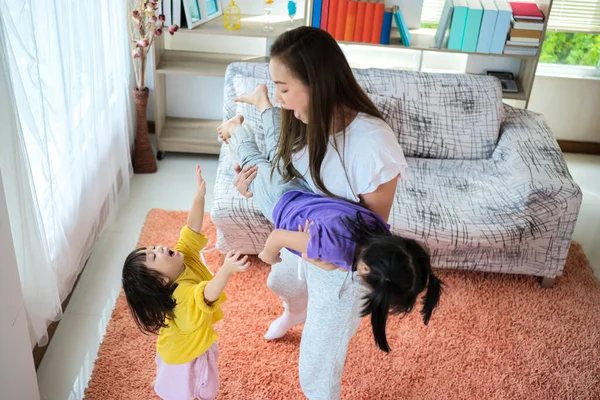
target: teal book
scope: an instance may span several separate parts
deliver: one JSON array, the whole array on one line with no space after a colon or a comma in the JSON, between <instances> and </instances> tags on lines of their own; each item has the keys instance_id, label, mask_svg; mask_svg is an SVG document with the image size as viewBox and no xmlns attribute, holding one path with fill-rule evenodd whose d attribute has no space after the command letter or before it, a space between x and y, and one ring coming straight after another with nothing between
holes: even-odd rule
<instances>
[{"instance_id":1,"label":"teal book","mask_svg":"<svg viewBox=\"0 0 600 400\"><path fill-rule=\"evenodd\" d=\"M498 10L493 0L480 0L483 8L483 15L476 52L480 53L490 53L491 42L495 26L498 13Z\"/></svg>"},{"instance_id":2,"label":"teal book","mask_svg":"<svg viewBox=\"0 0 600 400\"><path fill-rule=\"evenodd\" d=\"M495 0L495 3L498 10L498 14L490 47L490 53L495 54L502 54L504 50L506 40L511 23L512 15L512 9L507 0Z\"/></svg>"},{"instance_id":3,"label":"teal book","mask_svg":"<svg viewBox=\"0 0 600 400\"><path fill-rule=\"evenodd\" d=\"M453 12L451 22L449 39L448 44L448 49L453 50L462 50L462 45L468 9L466 0L453 0Z\"/></svg>"},{"instance_id":4,"label":"teal book","mask_svg":"<svg viewBox=\"0 0 600 400\"><path fill-rule=\"evenodd\" d=\"M467 0L468 7L463 40L461 50L465 52L476 52L478 41L483 14L483 9L479 0Z\"/></svg>"},{"instance_id":5,"label":"teal book","mask_svg":"<svg viewBox=\"0 0 600 400\"><path fill-rule=\"evenodd\" d=\"M396 5L392 8L394 20L400 35L402 42L405 46L410 46L411 36L407 25L403 17L399 7Z\"/></svg>"}]
</instances>

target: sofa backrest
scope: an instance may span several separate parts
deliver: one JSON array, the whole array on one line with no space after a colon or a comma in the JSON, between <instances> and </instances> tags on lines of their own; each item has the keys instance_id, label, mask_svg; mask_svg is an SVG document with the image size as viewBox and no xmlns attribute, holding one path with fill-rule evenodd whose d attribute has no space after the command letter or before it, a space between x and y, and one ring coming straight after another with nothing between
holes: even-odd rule
<instances>
[{"instance_id":1,"label":"sofa backrest","mask_svg":"<svg viewBox=\"0 0 600 400\"><path fill-rule=\"evenodd\" d=\"M503 114L501 83L495 77L460 74L439 74L373 69L353 69L359 83L380 110L384 118L396 134L407 157L447 159L484 159L490 157L498 140ZM225 80L224 117L229 118L237 113L243 114L247 121L258 131L262 131L259 112L253 107L233 102L233 98L239 94L251 91L259 84L267 84L272 102L275 88L270 79L267 64L233 63L228 67ZM262 135L257 135L260 148Z\"/></svg>"}]
</instances>

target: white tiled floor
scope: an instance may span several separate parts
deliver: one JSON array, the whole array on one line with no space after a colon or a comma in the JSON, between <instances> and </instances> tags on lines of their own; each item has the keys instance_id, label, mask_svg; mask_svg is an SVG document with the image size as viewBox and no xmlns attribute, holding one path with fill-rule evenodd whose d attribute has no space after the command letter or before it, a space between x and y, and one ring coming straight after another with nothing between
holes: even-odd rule
<instances>
[{"instance_id":1,"label":"white tiled floor","mask_svg":"<svg viewBox=\"0 0 600 400\"><path fill-rule=\"evenodd\" d=\"M94 361L120 287L120 270L125 257L135 245L147 213L152 207L173 210L187 210L195 190L195 166L198 162L203 168L204 176L208 184L206 210L210 210L217 165L217 157L168 153L163 161L159 161L159 171L155 174L134 176L131 185L129 202L123 206L115 220L101 236L85 269L60 324L38 371L38 381L42 399L54 400L78 399L83 397L83 393L92 370ZM584 191L584 199L574 238L583 245L598 277L600 277L600 179L600 156L591 156L568 154L565 158L572 174Z\"/></svg>"}]
</instances>

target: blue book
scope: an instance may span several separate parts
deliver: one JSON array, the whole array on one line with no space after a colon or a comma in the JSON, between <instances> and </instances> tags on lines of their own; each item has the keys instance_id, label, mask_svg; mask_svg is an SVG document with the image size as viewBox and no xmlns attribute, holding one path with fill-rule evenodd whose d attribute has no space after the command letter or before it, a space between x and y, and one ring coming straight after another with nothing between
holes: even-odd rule
<instances>
[{"instance_id":1,"label":"blue book","mask_svg":"<svg viewBox=\"0 0 600 400\"><path fill-rule=\"evenodd\" d=\"M448 44L448 49L453 50L462 50L462 45L468 9L466 0L453 0L453 13L451 22L449 39Z\"/></svg>"},{"instance_id":2,"label":"blue book","mask_svg":"<svg viewBox=\"0 0 600 400\"><path fill-rule=\"evenodd\" d=\"M483 8L483 14L480 31L476 52L480 53L489 53L491 45L493 33L495 28L498 10L495 4L494 0L480 0Z\"/></svg>"},{"instance_id":3,"label":"blue book","mask_svg":"<svg viewBox=\"0 0 600 400\"><path fill-rule=\"evenodd\" d=\"M391 9L387 9L384 11L384 15L380 40L380 44L388 45L390 42L391 31L392 21L392 13Z\"/></svg>"},{"instance_id":4,"label":"blue book","mask_svg":"<svg viewBox=\"0 0 600 400\"><path fill-rule=\"evenodd\" d=\"M401 12L399 6L394 6L395 10L394 14L396 18L396 24L400 32L403 43L406 46L410 46L411 36L410 32Z\"/></svg>"},{"instance_id":5,"label":"blue book","mask_svg":"<svg viewBox=\"0 0 600 400\"><path fill-rule=\"evenodd\" d=\"M503 54L504 48L511 22L512 14L512 9L507 0L495 0L495 3L498 10L498 13L490 47L490 53L495 54Z\"/></svg>"},{"instance_id":6,"label":"blue book","mask_svg":"<svg viewBox=\"0 0 600 400\"><path fill-rule=\"evenodd\" d=\"M311 26L316 28L320 28L321 24L322 1L323 0L314 0L312 12L312 17Z\"/></svg>"},{"instance_id":7,"label":"blue book","mask_svg":"<svg viewBox=\"0 0 600 400\"><path fill-rule=\"evenodd\" d=\"M441 16L439 22L435 37L435 41L436 47L441 49L443 46L445 37L448 30L453 13L453 4L452 0L445 0L444 5Z\"/></svg>"},{"instance_id":8,"label":"blue book","mask_svg":"<svg viewBox=\"0 0 600 400\"><path fill-rule=\"evenodd\" d=\"M477 47L483 13L483 9L479 0L467 0L468 7L463 41L461 50L465 52L475 52Z\"/></svg>"}]
</instances>

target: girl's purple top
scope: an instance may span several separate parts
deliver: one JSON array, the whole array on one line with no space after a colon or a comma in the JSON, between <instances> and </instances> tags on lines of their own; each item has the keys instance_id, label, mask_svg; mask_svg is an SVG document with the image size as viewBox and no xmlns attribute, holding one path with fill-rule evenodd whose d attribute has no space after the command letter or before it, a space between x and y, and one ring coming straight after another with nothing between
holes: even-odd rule
<instances>
[{"instance_id":1,"label":"girl's purple top","mask_svg":"<svg viewBox=\"0 0 600 400\"><path fill-rule=\"evenodd\" d=\"M352 239L352 235L345 226L343 221L347 218L356 219L359 212L366 223L375 227L377 220L389 229L389 225L378 215L358 204L343 200L320 195L309 192L291 191L284 194L273 209L273 218L276 228L293 231L298 231L298 225L304 227L307 219L312 223L309 230L310 236L307 251L308 258L319 259L326 262L330 262L351 272L354 261L356 244ZM301 256L300 252L288 249L297 255Z\"/></svg>"}]
</instances>

